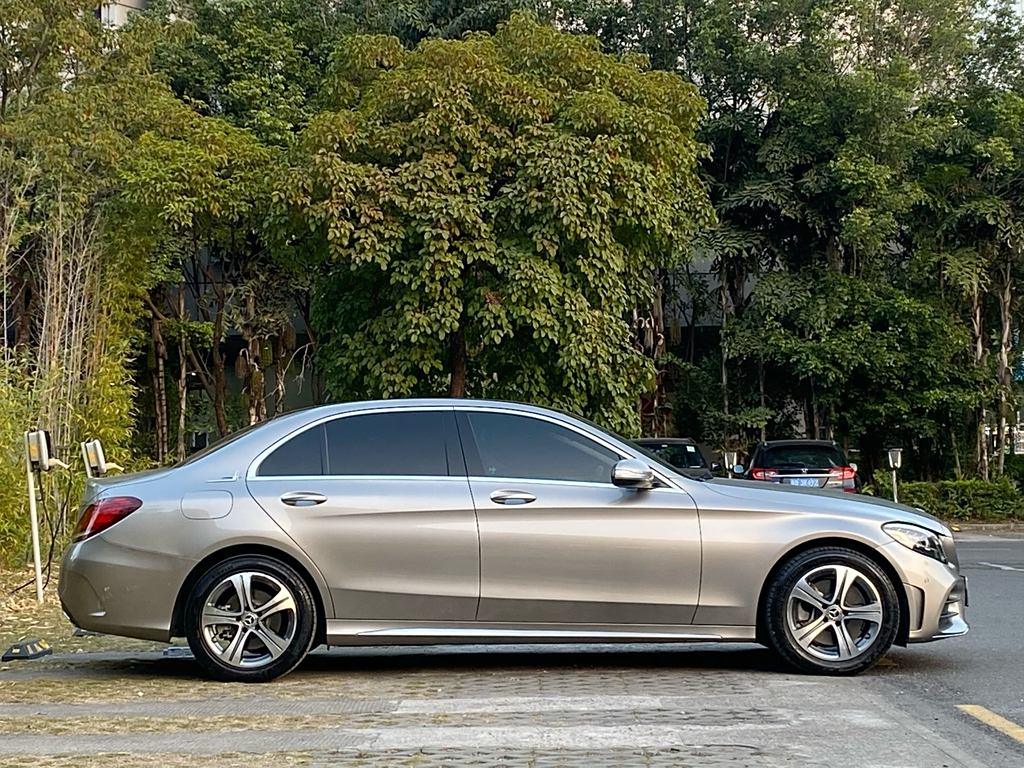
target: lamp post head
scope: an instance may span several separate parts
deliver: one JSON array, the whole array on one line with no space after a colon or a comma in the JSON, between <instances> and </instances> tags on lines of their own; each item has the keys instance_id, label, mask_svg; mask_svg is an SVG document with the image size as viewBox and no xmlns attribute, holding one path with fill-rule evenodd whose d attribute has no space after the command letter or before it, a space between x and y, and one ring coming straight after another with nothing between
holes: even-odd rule
<instances>
[{"instance_id":1,"label":"lamp post head","mask_svg":"<svg viewBox=\"0 0 1024 768\"><path fill-rule=\"evenodd\" d=\"M891 469L897 469L901 468L902 458L902 448L898 447L893 447L888 449L888 462Z\"/></svg>"}]
</instances>

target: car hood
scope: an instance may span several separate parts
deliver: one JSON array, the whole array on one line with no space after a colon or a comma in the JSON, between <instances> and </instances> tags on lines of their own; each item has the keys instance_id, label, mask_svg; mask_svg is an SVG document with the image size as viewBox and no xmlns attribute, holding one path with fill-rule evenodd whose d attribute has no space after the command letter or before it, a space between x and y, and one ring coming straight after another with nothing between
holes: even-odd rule
<instances>
[{"instance_id":1,"label":"car hood","mask_svg":"<svg viewBox=\"0 0 1024 768\"><path fill-rule=\"evenodd\" d=\"M702 483L709 491L723 497L723 506L739 502L751 508L778 508L797 512L804 511L873 519L881 523L897 521L919 525L946 536L951 536L950 528L938 518L923 510L896 503L870 495L791 486L767 482L716 478Z\"/></svg>"}]
</instances>

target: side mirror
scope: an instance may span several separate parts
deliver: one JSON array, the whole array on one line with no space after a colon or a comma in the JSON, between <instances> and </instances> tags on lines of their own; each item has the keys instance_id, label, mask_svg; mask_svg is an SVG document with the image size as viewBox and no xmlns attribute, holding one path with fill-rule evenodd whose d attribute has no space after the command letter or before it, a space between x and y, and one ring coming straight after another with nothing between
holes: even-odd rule
<instances>
[{"instance_id":1,"label":"side mirror","mask_svg":"<svg viewBox=\"0 0 1024 768\"><path fill-rule=\"evenodd\" d=\"M722 469L721 465L717 462L712 462L710 469L714 472L714 471L718 471Z\"/></svg>"},{"instance_id":2,"label":"side mirror","mask_svg":"<svg viewBox=\"0 0 1024 768\"><path fill-rule=\"evenodd\" d=\"M613 467L611 473L611 479L613 484L620 487L631 488L639 490L646 490L654 487L655 481L655 474L648 465L641 461L634 459L624 459L617 462Z\"/></svg>"},{"instance_id":3,"label":"side mirror","mask_svg":"<svg viewBox=\"0 0 1024 768\"><path fill-rule=\"evenodd\" d=\"M733 474L740 475L744 474L745 470L744 466L740 464L737 464L732 467Z\"/></svg>"}]
</instances>

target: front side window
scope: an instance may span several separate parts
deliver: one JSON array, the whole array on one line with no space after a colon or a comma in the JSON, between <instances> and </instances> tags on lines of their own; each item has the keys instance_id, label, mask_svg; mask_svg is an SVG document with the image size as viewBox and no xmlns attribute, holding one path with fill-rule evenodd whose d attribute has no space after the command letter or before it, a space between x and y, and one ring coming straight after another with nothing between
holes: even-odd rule
<instances>
[{"instance_id":1,"label":"front side window","mask_svg":"<svg viewBox=\"0 0 1024 768\"><path fill-rule=\"evenodd\" d=\"M611 469L620 458L617 453L572 430L550 422L521 415L481 412L467 412L462 423L468 428L477 449L477 457L467 452L470 473L477 476L610 483Z\"/></svg>"}]
</instances>

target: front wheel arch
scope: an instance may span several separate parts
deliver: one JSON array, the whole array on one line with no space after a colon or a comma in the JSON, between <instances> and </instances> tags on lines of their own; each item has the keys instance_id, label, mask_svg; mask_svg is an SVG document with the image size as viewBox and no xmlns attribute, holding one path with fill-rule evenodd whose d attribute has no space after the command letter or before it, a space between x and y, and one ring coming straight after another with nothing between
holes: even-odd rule
<instances>
[{"instance_id":1,"label":"front wheel arch","mask_svg":"<svg viewBox=\"0 0 1024 768\"><path fill-rule=\"evenodd\" d=\"M757 609L756 642L767 645L765 634L766 622L766 596L778 573L789 561L803 552L822 547L840 547L853 550L869 558L885 572L894 587L899 603L899 624L894 644L904 647L908 644L910 625L910 614L906 588L892 563L876 549L856 540L842 537L824 537L803 542L782 553L764 579L759 593Z\"/></svg>"},{"instance_id":2,"label":"front wheel arch","mask_svg":"<svg viewBox=\"0 0 1024 768\"><path fill-rule=\"evenodd\" d=\"M301 576L309 590L316 605L317 623L314 636L314 647L326 643L326 613L322 593L316 581L305 566L292 556L283 551L271 546L255 544L240 544L221 549L209 554L192 568L179 589L173 610L170 635L174 637L184 637L184 611L189 596L196 582L212 567L218 563L231 558L250 555L267 557L278 560L292 568Z\"/></svg>"}]
</instances>

